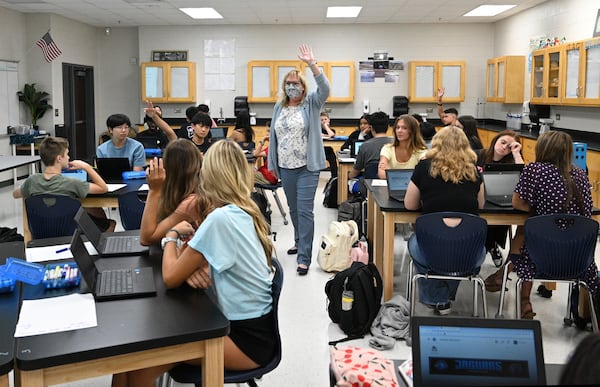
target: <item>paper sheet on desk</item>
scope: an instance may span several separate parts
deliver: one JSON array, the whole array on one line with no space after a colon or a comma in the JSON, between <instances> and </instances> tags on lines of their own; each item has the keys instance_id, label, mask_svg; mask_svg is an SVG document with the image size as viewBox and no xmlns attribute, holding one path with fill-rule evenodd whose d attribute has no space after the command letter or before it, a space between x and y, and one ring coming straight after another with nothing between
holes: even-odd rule
<instances>
[{"instance_id":1,"label":"paper sheet on desk","mask_svg":"<svg viewBox=\"0 0 600 387\"><path fill-rule=\"evenodd\" d=\"M339 160L340 162L345 163L352 163L356 162L356 160L355 158L347 157L340 157Z\"/></svg>"},{"instance_id":2,"label":"paper sheet on desk","mask_svg":"<svg viewBox=\"0 0 600 387\"><path fill-rule=\"evenodd\" d=\"M126 186L126 184L107 184L108 188L108 192L113 192L118 190Z\"/></svg>"},{"instance_id":3,"label":"paper sheet on desk","mask_svg":"<svg viewBox=\"0 0 600 387\"><path fill-rule=\"evenodd\" d=\"M92 294L89 293L85 294L74 294L57 297L23 301L14 337L22 337L88 328L97 326L97 321L95 303Z\"/></svg>"},{"instance_id":4,"label":"paper sheet on desk","mask_svg":"<svg viewBox=\"0 0 600 387\"><path fill-rule=\"evenodd\" d=\"M383 179L373 179L371 183L372 186L387 186L387 180Z\"/></svg>"},{"instance_id":5,"label":"paper sheet on desk","mask_svg":"<svg viewBox=\"0 0 600 387\"><path fill-rule=\"evenodd\" d=\"M138 191L148 191L149 189L149 187L147 183L145 183L141 185L138 189Z\"/></svg>"},{"instance_id":6,"label":"paper sheet on desk","mask_svg":"<svg viewBox=\"0 0 600 387\"><path fill-rule=\"evenodd\" d=\"M69 248L70 244L63 244L61 245L55 245L42 247L26 248L26 260L29 262L38 262L71 259L73 256ZM97 251L91 243L88 241L84 243L90 255L98 255Z\"/></svg>"}]
</instances>

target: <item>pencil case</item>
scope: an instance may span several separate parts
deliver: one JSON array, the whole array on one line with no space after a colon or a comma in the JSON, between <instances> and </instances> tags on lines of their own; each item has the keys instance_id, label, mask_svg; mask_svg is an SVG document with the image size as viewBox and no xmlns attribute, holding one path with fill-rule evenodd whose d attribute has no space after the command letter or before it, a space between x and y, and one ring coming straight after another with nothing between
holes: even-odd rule
<instances>
[{"instance_id":1,"label":"pencil case","mask_svg":"<svg viewBox=\"0 0 600 387\"><path fill-rule=\"evenodd\" d=\"M126 171L122 173L122 176L123 180L140 179L145 179L146 175L145 171Z\"/></svg>"},{"instance_id":2,"label":"pencil case","mask_svg":"<svg viewBox=\"0 0 600 387\"><path fill-rule=\"evenodd\" d=\"M73 262L66 262L68 263L50 264L45 265L45 271L42 283L46 289L55 289L77 287L81 281L81 274L77 265Z\"/></svg>"},{"instance_id":3,"label":"pencil case","mask_svg":"<svg viewBox=\"0 0 600 387\"><path fill-rule=\"evenodd\" d=\"M145 153L146 157L162 156L162 149L158 148L147 148L149 149L145 149Z\"/></svg>"},{"instance_id":4,"label":"pencil case","mask_svg":"<svg viewBox=\"0 0 600 387\"><path fill-rule=\"evenodd\" d=\"M8 257L4 269L4 275L13 279L27 283L27 284L36 285L40 283L44 276L44 266L36 263L28 262L22 259L12 257Z\"/></svg>"},{"instance_id":5,"label":"pencil case","mask_svg":"<svg viewBox=\"0 0 600 387\"><path fill-rule=\"evenodd\" d=\"M11 277L5 274L5 265L1 265L0 268L0 294L7 293L12 293L14 290L16 281Z\"/></svg>"}]
</instances>

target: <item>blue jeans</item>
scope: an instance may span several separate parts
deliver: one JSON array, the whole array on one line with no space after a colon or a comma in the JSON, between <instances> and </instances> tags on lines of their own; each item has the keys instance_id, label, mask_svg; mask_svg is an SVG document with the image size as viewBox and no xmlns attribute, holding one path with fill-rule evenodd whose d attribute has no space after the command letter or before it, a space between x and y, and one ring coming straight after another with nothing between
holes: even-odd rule
<instances>
[{"instance_id":1,"label":"blue jeans","mask_svg":"<svg viewBox=\"0 0 600 387\"><path fill-rule=\"evenodd\" d=\"M297 263L309 266L311 262L313 241L314 237L314 200L319 178L320 171L310 171L305 167L290 169L280 168L280 177L290 211L290 215L294 228L294 237L295 243L298 249Z\"/></svg>"},{"instance_id":2,"label":"blue jeans","mask_svg":"<svg viewBox=\"0 0 600 387\"><path fill-rule=\"evenodd\" d=\"M448 303L455 299L458 288L461 281L451 280L425 279L422 278L418 280L419 300L421 303L429 305L440 305ZM408 241L408 249L413 261L414 268L417 273L424 274L428 272L428 266L419 245L415 234L413 234ZM478 260L479 264L475 266L480 267L485 257L486 252L483 248L481 254Z\"/></svg>"}]
</instances>

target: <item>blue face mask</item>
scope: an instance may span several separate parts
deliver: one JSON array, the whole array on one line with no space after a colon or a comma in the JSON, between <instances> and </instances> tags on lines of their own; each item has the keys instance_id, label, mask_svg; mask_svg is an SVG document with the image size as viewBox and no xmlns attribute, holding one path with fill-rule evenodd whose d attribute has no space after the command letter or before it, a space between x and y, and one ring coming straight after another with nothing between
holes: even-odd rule
<instances>
[{"instance_id":1,"label":"blue face mask","mask_svg":"<svg viewBox=\"0 0 600 387\"><path fill-rule=\"evenodd\" d=\"M301 85L293 84L286 84L285 87L285 92L288 97L289 98L293 100L297 99L302 96L303 91Z\"/></svg>"}]
</instances>

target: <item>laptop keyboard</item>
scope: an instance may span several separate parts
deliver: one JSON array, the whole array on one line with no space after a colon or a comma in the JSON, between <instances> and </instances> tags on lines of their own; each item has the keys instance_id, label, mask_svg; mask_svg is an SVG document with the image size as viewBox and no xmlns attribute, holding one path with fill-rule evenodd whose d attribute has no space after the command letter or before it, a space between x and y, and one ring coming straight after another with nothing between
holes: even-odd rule
<instances>
[{"instance_id":1,"label":"laptop keyboard","mask_svg":"<svg viewBox=\"0 0 600 387\"><path fill-rule=\"evenodd\" d=\"M106 253L120 252L124 252L131 251L132 239L131 237L111 237L106 240Z\"/></svg>"},{"instance_id":2,"label":"laptop keyboard","mask_svg":"<svg viewBox=\"0 0 600 387\"><path fill-rule=\"evenodd\" d=\"M129 293L133 292L133 287L132 270L128 269L129 270L116 270L102 271L100 279L100 286L101 294L105 295Z\"/></svg>"}]
</instances>

